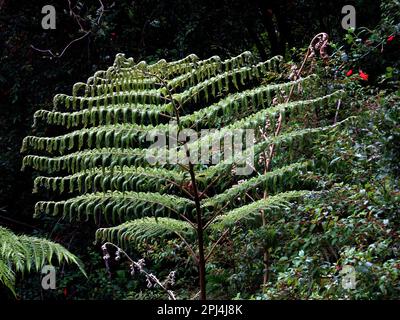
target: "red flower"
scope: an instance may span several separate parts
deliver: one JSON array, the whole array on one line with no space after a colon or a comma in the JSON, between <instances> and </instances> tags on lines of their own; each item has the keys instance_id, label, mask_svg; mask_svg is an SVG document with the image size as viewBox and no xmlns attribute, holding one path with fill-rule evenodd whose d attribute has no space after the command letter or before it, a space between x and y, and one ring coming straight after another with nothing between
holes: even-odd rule
<instances>
[{"instance_id":1,"label":"red flower","mask_svg":"<svg viewBox=\"0 0 400 320\"><path fill-rule=\"evenodd\" d=\"M351 68L346 74L347 77L351 76L353 74L353 70Z\"/></svg>"},{"instance_id":2,"label":"red flower","mask_svg":"<svg viewBox=\"0 0 400 320\"><path fill-rule=\"evenodd\" d=\"M359 72L359 74L362 80L368 81L369 76L368 74L363 72L361 69Z\"/></svg>"},{"instance_id":3,"label":"red flower","mask_svg":"<svg viewBox=\"0 0 400 320\"><path fill-rule=\"evenodd\" d=\"M387 42L390 42L394 40L395 36L392 35L388 37Z\"/></svg>"},{"instance_id":4,"label":"red flower","mask_svg":"<svg viewBox=\"0 0 400 320\"><path fill-rule=\"evenodd\" d=\"M68 294L67 288L64 288L63 293L66 298Z\"/></svg>"}]
</instances>

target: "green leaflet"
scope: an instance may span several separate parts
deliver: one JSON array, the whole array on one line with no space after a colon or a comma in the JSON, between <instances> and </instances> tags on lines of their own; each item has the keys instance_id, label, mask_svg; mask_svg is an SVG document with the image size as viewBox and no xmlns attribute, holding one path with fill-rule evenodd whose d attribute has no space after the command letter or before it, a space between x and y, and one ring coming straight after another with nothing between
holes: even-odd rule
<instances>
[{"instance_id":1,"label":"green leaflet","mask_svg":"<svg viewBox=\"0 0 400 320\"><path fill-rule=\"evenodd\" d=\"M119 245L126 247L128 243L138 243L145 240L160 237L164 237L171 234L178 233L182 235L192 234L194 230L193 230L188 222L167 218L143 218L127 222L116 227L110 228L102 228L97 230L96 235L96 241L117 241Z\"/></svg>"},{"instance_id":2,"label":"green leaflet","mask_svg":"<svg viewBox=\"0 0 400 320\"><path fill-rule=\"evenodd\" d=\"M260 210L273 210L272 212L283 208L287 206L289 201L300 199L312 193L309 191L290 191L292 192L281 193L277 195L266 198L241 207L225 213L217 217L211 226L216 229L220 229L226 227L232 226L239 221L244 220L249 220L254 219L260 214Z\"/></svg>"},{"instance_id":3,"label":"green leaflet","mask_svg":"<svg viewBox=\"0 0 400 320\"><path fill-rule=\"evenodd\" d=\"M38 271L46 264L52 264L55 260L59 263L71 263L77 265L82 273L86 276L85 272L79 259L59 244L43 239L21 235L21 236L15 234L6 228L0 227L0 282L8 288L14 293L15 272L22 272L34 270Z\"/></svg>"}]
</instances>

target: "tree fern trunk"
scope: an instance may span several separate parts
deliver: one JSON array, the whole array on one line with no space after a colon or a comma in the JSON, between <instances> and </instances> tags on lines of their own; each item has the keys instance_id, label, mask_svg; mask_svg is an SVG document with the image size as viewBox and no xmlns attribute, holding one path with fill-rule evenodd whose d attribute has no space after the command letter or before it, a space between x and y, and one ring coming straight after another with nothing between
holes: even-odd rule
<instances>
[{"instance_id":1,"label":"tree fern trunk","mask_svg":"<svg viewBox=\"0 0 400 320\"><path fill-rule=\"evenodd\" d=\"M200 202L195 175L194 171L193 164L189 161L189 171L193 188L196 209L197 227L198 248L199 252L198 262L199 276L200 296L200 300L206 300L206 292L205 269L205 262L204 243L203 228L202 213L200 205ZM187 154L189 159L190 159L189 151L187 149Z\"/></svg>"}]
</instances>

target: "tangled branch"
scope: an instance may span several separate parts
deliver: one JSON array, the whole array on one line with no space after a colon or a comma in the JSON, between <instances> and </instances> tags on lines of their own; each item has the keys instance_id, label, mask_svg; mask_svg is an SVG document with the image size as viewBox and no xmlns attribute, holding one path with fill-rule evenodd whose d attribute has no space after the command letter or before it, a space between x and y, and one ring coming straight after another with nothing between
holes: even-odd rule
<instances>
[{"instance_id":1,"label":"tangled branch","mask_svg":"<svg viewBox=\"0 0 400 320\"><path fill-rule=\"evenodd\" d=\"M65 53L71 46L73 44L76 42L80 41L89 36L92 32L91 30L85 30L82 23L86 20L85 19L75 12L70 0L68 0L69 10L70 16L74 17L73 18L79 26L80 30L78 31L83 31L84 33L82 36L75 39L69 42L60 53L55 53L50 49L40 49L31 44L30 46L33 50L44 53L48 53L51 57L57 58L61 58ZM98 9L96 11L97 17L96 24L99 25L103 16L105 9L103 2L99 0L100 5Z\"/></svg>"}]
</instances>

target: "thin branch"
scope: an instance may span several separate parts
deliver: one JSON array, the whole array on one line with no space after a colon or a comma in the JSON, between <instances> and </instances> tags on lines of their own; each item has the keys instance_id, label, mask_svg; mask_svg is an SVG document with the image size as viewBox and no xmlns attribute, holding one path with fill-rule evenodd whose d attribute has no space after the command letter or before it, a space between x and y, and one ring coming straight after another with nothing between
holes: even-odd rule
<instances>
[{"instance_id":1,"label":"thin branch","mask_svg":"<svg viewBox=\"0 0 400 320\"><path fill-rule=\"evenodd\" d=\"M194 251L193 250L193 249L186 240L180 233L176 232L175 233L184 243L188 249L192 256L196 264L198 264L199 263L198 258Z\"/></svg>"},{"instance_id":2,"label":"thin branch","mask_svg":"<svg viewBox=\"0 0 400 320\"><path fill-rule=\"evenodd\" d=\"M174 181L168 179L166 181L170 184L166 185L166 188L170 187L168 186L170 185L174 185L178 188L180 189L193 199L193 195L187 190L186 189L185 187L179 184Z\"/></svg>"},{"instance_id":3,"label":"thin branch","mask_svg":"<svg viewBox=\"0 0 400 320\"><path fill-rule=\"evenodd\" d=\"M210 251L205 258L206 263L211 256L218 244L225 238L229 231L229 229L226 229L220 237L214 244L210 250Z\"/></svg>"},{"instance_id":4,"label":"thin branch","mask_svg":"<svg viewBox=\"0 0 400 320\"><path fill-rule=\"evenodd\" d=\"M100 6L97 10L97 13L99 16L97 20L97 24L99 25L102 17L105 10L105 8L102 1L100 0L99 0L100 4Z\"/></svg>"},{"instance_id":5,"label":"thin branch","mask_svg":"<svg viewBox=\"0 0 400 320\"><path fill-rule=\"evenodd\" d=\"M249 197L251 201L255 202L255 199L247 192L246 191L246 196L248 196Z\"/></svg>"},{"instance_id":6,"label":"thin branch","mask_svg":"<svg viewBox=\"0 0 400 320\"><path fill-rule=\"evenodd\" d=\"M24 223L6 216L0 215L0 219L3 219L9 221L13 223L18 224L22 226L28 227L36 230L42 230L42 229L35 226Z\"/></svg>"},{"instance_id":7,"label":"thin branch","mask_svg":"<svg viewBox=\"0 0 400 320\"><path fill-rule=\"evenodd\" d=\"M180 214L180 217L190 224L194 229L197 229L197 226L184 215L182 214Z\"/></svg>"},{"instance_id":8,"label":"thin branch","mask_svg":"<svg viewBox=\"0 0 400 320\"><path fill-rule=\"evenodd\" d=\"M195 299L199 296L201 292L199 291L189 300L194 300Z\"/></svg>"},{"instance_id":9,"label":"thin branch","mask_svg":"<svg viewBox=\"0 0 400 320\"><path fill-rule=\"evenodd\" d=\"M296 73L297 73L297 77L300 77L305 65L309 58L310 57L314 55L314 49L318 49L320 51L320 55L323 59L327 59L328 57L326 53L326 48L329 38L329 36L325 33L319 33L311 40L310 44L307 49L307 51L300 68ZM290 92L286 100L286 103L288 103L293 93L295 87L295 83L291 87ZM319 41L316 43L317 39Z\"/></svg>"},{"instance_id":10,"label":"thin branch","mask_svg":"<svg viewBox=\"0 0 400 320\"><path fill-rule=\"evenodd\" d=\"M84 39L85 38L91 34L93 32L90 30L85 30L85 29L82 24L85 20L79 14L75 13L70 0L68 0L68 5L70 14L77 23L79 25L80 31L84 31L84 34L82 36L75 39L69 42L64 48L61 52L60 54L56 53L55 53L50 49L40 49L31 44L30 47L34 50L42 53L46 53L55 58L61 58L70 47L74 43ZM103 2L99 0L100 6L97 10L98 17L97 21L97 25L99 25L103 16L105 9Z\"/></svg>"},{"instance_id":11,"label":"thin branch","mask_svg":"<svg viewBox=\"0 0 400 320\"><path fill-rule=\"evenodd\" d=\"M186 144L183 145L185 152L186 156L188 160L188 168L178 163L178 164L189 172L191 181L191 186L193 190L194 199L196 211L196 220L197 224L196 228L197 232L198 248L198 262L199 276L200 296L201 300L206 300L206 291L205 268L205 263L206 263L204 251L204 243L202 213L201 205L197 186L197 182L194 169L194 165L190 160L190 151ZM174 110L175 115L178 128L178 137L181 126L179 112L180 107L182 106L180 102L175 100L169 87L167 82L163 78L156 74L154 74L144 71L142 71L144 75L148 75L155 77L162 83L163 87L167 90L167 94L170 99L172 105Z\"/></svg>"},{"instance_id":12,"label":"thin branch","mask_svg":"<svg viewBox=\"0 0 400 320\"><path fill-rule=\"evenodd\" d=\"M339 99L338 102L335 115L334 120L334 124L338 123L337 122L338 115L341 105L341 99Z\"/></svg>"},{"instance_id":13,"label":"thin branch","mask_svg":"<svg viewBox=\"0 0 400 320\"><path fill-rule=\"evenodd\" d=\"M204 190L200 193L199 198L201 199L203 196L214 183L221 178L221 174L217 176L214 180L209 183L211 184L208 184Z\"/></svg>"},{"instance_id":14,"label":"thin branch","mask_svg":"<svg viewBox=\"0 0 400 320\"><path fill-rule=\"evenodd\" d=\"M81 31L86 31L87 33L87 30L85 30L81 23L81 21L85 21L84 20L80 15L75 13L72 7L71 1L70 0L66 0L68 1L69 11L70 14L75 20L79 26Z\"/></svg>"},{"instance_id":15,"label":"thin branch","mask_svg":"<svg viewBox=\"0 0 400 320\"><path fill-rule=\"evenodd\" d=\"M173 119L175 118L167 114L160 112L159 114L169 119Z\"/></svg>"},{"instance_id":16,"label":"thin branch","mask_svg":"<svg viewBox=\"0 0 400 320\"><path fill-rule=\"evenodd\" d=\"M143 268L143 264L141 264L135 261L122 249L116 245L110 242L105 242L102 247L103 251L106 251L107 255L107 247L108 245L113 247L117 249L118 252L123 254L130 262L132 266L136 267L139 271L141 273L145 274L146 278L149 280L151 280L167 293L171 300L176 300L176 298L174 294L170 289L169 291L159 279L151 273L149 273ZM106 255L105 254L104 259L107 263L108 258L110 257Z\"/></svg>"},{"instance_id":17,"label":"thin branch","mask_svg":"<svg viewBox=\"0 0 400 320\"><path fill-rule=\"evenodd\" d=\"M83 39L88 36L91 32L92 31L88 31L82 36L78 38L73 40L62 50L61 54L55 54L49 49L39 49L32 45L30 45L31 48L37 51L44 53L48 53L53 57L57 58L61 58L70 46L74 43Z\"/></svg>"},{"instance_id":18,"label":"thin branch","mask_svg":"<svg viewBox=\"0 0 400 320\"><path fill-rule=\"evenodd\" d=\"M228 206L230 202L226 202L224 206L216 212L213 216L204 226L203 230L206 230L209 226L222 211Z\"/></svg>"}]
</instances>

